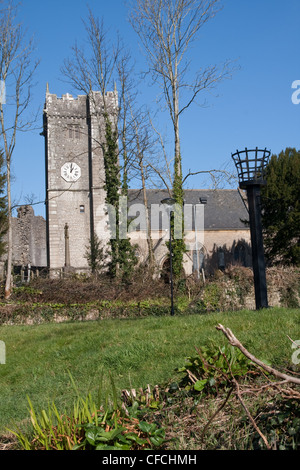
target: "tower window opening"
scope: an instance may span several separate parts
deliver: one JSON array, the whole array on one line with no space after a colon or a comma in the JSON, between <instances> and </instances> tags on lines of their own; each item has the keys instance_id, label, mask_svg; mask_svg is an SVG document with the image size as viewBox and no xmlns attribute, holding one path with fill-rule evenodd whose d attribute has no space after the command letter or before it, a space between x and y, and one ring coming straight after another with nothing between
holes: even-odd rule
<instances>
[{"instance_id":1,"label":"tower window opening","mask_svg":"<svg viewBox=\"0 0 300 470\"><path fill-rule=\"evenodd\" d=\"M78 125L68 125L68 131L67 129L69 139L75 139L79 140L80 138L80 130Z\"/></svg>"}]
</instances>

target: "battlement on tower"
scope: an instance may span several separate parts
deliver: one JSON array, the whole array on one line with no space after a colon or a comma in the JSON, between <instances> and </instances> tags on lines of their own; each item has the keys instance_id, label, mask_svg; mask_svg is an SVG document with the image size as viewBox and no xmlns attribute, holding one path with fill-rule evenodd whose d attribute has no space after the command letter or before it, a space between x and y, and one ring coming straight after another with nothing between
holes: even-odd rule
<instances>
[{"instance_id":1,"label":"battlement on tower","mask_svg":"<svg viewBox=\"0 0 300 470\"><path fill-rule=\"evenodd\" d=\"M64 94L59 98L56 94L52 94L47 91L44 109L44 113L49 117L61 117L70 118L74 117L78 118L90 115L102 114L106 109L110 114L115 114L118 108L118 96L117 91L107 91L104 96L98 91L91 91L89 95L79 95L75 97L68 93Z\"/></svg>"}]
</instances>

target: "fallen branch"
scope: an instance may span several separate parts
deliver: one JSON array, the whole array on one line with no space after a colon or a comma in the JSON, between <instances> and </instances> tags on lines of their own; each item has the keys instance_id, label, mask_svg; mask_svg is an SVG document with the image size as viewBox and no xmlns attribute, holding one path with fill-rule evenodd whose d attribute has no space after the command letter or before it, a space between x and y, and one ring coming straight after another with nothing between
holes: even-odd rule
<instances>
[{"instance_id":1,"label":"fallen branch","mask_svg":"<svg viewBox=\"0 0 300 470\"><path fill-rule=\"evenodd\" d=\"M263 440L268 450L271 450L271 447L265 435L261 432L250 412L242 398L242 395L239 384L234 375L232 372L230 364L227 359L226 355L222 354L225 359L229 368L233 385L235 386L236 392L237 397L245 411L250 421L255 429L261 437Z\"/></svg>"},{"instance_id":2,"label":"fallen branch","mask_svg":"<svg viewBox=\"0 0 300 470\"><path fill-rule=\"evenodd\" d=\"M273 374L274 376L282 379L289 383L293 383L299 385L300 385L300 379L283 373L267 365L258 359L247 350L234 335L230 329L223 326L223 325L219 324L215 329L222 331L232 346L236 347L249 359L253 362L258 365L269 373Z\"/></svg>"},{"instance_id":3,"label":"fallen branch","mask_svg":"<svg viewBox=\"0 0 300 470\"><path fill-rule=\"evenodd\" d=\"M299 348L300 350L300 344L299 346L298 342L296 342L293 340L287 335L287 337L292 343L295 347L295 348Z\"/></svg>"},{"instance_id":4,"label":"fallen branch","mask_svg":"<svg viewBox=\"0 0 300 470\"><path fill-rule=\"evenodd\" d=\"M221 404L216 411L211 417L204 427L200 437L201 442L202 441L206 432L207 429L211 423L222 409L223 409L228 401L231 394L233 390L233 387L231 387L225 399Z\"/></svg>"}]
</instances>

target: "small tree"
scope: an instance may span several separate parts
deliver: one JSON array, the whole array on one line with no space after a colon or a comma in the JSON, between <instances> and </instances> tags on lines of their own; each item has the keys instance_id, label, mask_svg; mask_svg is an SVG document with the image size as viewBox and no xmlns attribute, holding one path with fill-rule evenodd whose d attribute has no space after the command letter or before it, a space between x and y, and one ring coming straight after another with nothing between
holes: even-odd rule
<instances>
[{"instance_id":1,"label":"small tree","mask_svg":"<svg viewBox=\"0 0 300 470\"><path fill-rule=\"evenodd\" d=\"M85 259L87 259L89 267L90 267L93 275L98 276L105 266L105 258L106 260L104 249L101 242L96 234L94 233L90 240L89 246L86 247Z\"/></svg>"},{"instance_id":2,"label":"small tree","mask_svg":"<svg viewBox=\"0 0 300 470\"><path fill-rule=\"evenodd\" d=\"M273 263L283 263L287 264L300 265L300 161L300 152L290 148L287 148L278 155L273 154L267 167L267 185L262 191L261 203L262 211L262 220L264 231L266 257Z\"/></svg>"}]
</instances>

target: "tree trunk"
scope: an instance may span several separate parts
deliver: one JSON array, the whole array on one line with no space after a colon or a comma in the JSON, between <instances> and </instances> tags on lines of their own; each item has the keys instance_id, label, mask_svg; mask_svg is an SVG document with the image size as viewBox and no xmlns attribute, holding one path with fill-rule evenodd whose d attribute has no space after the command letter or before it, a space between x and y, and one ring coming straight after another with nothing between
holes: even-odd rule
<instances>
[{"instance_id":1,"label":"tree trunk","mask_svg":"<svg viewBox=\"0 0 300 470\"><path fill-rule=\"evenodd\" d=\"M7 181L7 195L8 217L8 232L7 255L7 268L5 288L5 299L8 299L10 297L12 288L12 225L11 202L11 195L10 172L10 164L11 163L7 162L7 173L6 177Z\"/></svg>"},{"instance_id":2,"label":"tree trunk","mask_svg":"<svg viewBox=\"0 0 300 470\"><path fill-rule=\"evenodd\" d=\"M173 83L173 103L174 115L173 119L174 127L174 134L175 152L174 169L175 173L178 177L182 177L181 164L180 142L179 123L179 107L178 98L176 90L176 83L177 82Z\"/></svg>"},{"instance_id":3,"label":"tree trunk","mask_svg":"<svg viewBox=\"0 0 300 470\"><path fill-rule=\"evenodd\" d=\"M146 221L146 227L147 239L148 249L149 265L150 269L154 269L154 256L153 243L151 235L151 229L149 219L149 215L147 197L147 192L146 188L144 171L142 159L140 162L140 167L142 180L143 196L143 200L145 209Z\"/></svg>"}]
</instances>

